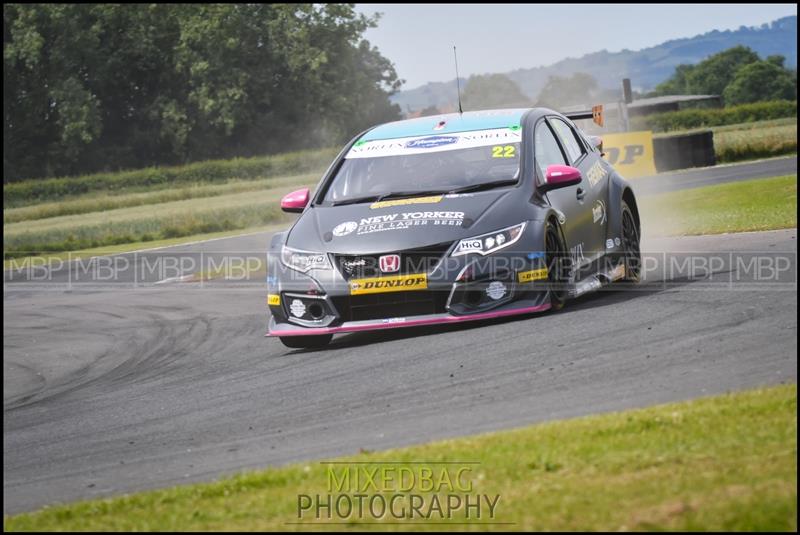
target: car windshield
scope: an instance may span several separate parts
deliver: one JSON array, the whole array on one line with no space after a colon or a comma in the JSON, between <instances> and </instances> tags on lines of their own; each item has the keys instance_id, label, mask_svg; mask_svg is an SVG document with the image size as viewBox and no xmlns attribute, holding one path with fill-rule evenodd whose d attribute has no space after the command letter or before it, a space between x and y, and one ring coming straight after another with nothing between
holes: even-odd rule
<instances>
[{"instance_id":1,"label":"car windshield","mask_svg":"<svg viewBox=\"0 0 800 535\"><path fill-rule=\"evenodd\" d=\"M420 193L441 193L512 184L518 179L520 151L519 133L508 129L496 129L503 131L502 136L493 130L492 136L476 141L463 133L459 134L376 141L354 146L345 158L326 192L323 202L335 204L373 200Z\"/></svg>"}]
</instances>

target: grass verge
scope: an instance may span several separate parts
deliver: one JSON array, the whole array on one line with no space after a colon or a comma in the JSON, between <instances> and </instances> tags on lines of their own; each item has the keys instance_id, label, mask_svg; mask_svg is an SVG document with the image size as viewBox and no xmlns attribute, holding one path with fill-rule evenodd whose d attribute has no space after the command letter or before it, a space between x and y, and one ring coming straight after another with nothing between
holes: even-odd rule
<instances>
[{"instance_id":1,"label":"grass verge","mask_svg":"<svg viewBox=\"0 0 800 535\"><path fill-rule=\"evenodd\" d=\"M643 215L645 232L654 227L659 235L690 235L769 230L797 227L797 174L778 177L735 182L655 195L639 199L640 211Z\"/></svg>"},{"instance_id":2,"label":"grass verge","mask_svg":"<svg viewBox=\"0 0 800 535\"><path fill-rule=\"evenodd\" d=\"M337 150L331 148L293 152L259 157L203 161L180 166L146 168L127 171L103 173L73 177L31 179L3 184L3 205L5 209L91 194L105 193L114 195L204 184L223 183L233 180L259 180L267 178L310 173L320 174L334 158Z\"/></svg>"},{"instance_id":3,"label":"grass verge","mask_svg":"<svg viewBox=\"0 0 800 535\"><path fill-rule=\"evenodd\" d=\"M746 129L719 131L714 133L715 152L718 163L726 163L792 154L797 152L797 126L796 121L794 125L779 125L757 129Z\"/></svg>"},{"instance_id":4,"label":"grass verge","mask_svg":"<svg viewBox=\"0 0 800 535\"><path fill-rule=\"evenodd\" d=\"M201 241L243 235L241 230L226 231L201 234L191 236L143 242L137 242L72 251L41 255L21 255L4 259L4 270L13 269L21 269L27 266L41 266L62 263L82 259L126 253L143 250L181 245L188 242ZM274 232L287 229L287 225L282 223L249 228L245 233L266 232Z\"/></svg>"},{"instance_id":5,"label":"grass verge","mask_svg":"<svg viewBox=\"0 0 800 535\"><path fill-rule=\"evenodd\" d=\"M714 134L714 145L717 163L727 163L792 154L797 152L797 117L738 124L676 131L658 134L654 137L662 137L711 130Z\"/></svg>"},{"instance_id":6,"label":"grass verge","mask_svg":"<svg viewBox=\"0 0 800 535\"><path fill-rule=\"evenodd\" d=\"M289 187L299 184L312 184L319 179L319 174L306 174L302 175L279 177L257 180L232 180L223 184L197 184L167 189L156 189L152 191L132 192L120 194L99 193L65 198L58 201L48 202L15 208L8 208L3 211L4 224L8 224L64 216L114 210L138 206L159 204L184 200L223 196L246 192L257 192L271 189Z\"/></svg>"},{"instance_id":7,"label":"grass verge","mask_svg":"<svg viewBox=\"0 0 800 535\"><path fill-rule=\"evenodd\" d=\"M281 186L257 191L247 191L211 197L202 197L150 205L133 206L112 210L37 219L4 224L4 258L33 256L142 242L153 242L172 238L191 237L201 234L247 229L291 221L292 217L282 212L279 205L280 199L284 194L301 185L307 175L301 175Z\"/></svg>"},{"instance_id":8,"label":"grass verge","mask_svg":"<svg viewBox=\"0 0 800 535\"><path fill-rule=\"evenodd\" d=\"M637 126L643 124L655 131L666 131L709 126L718 126L778 119L797 116L797 101L784 101L759 102L732 106L722 108L690 109L654 114L643 117L635 118L634 122Z\"/></svg>"},{"instance_id":9,"label":"grass verge","mask_svg":"<svg viewBox=\"0 0 800 535\"><path fill-rule=\"evenodd\" d=\"M356 464L335 466L372 469L389 460L403 462L393 467L419 471L415 462L474 461L462 481L471 483L470 495L500 496L492 518L465 520L464 510L452 510L453 520L442 520L437 512L430 519L441 523L427 525L409 517L379 519L354 513L329 527L353 530L465 529L486 530L494 527L483 522L503 522L493 529L565 531L668 530L795 531L797 526L797 385L788 385L754 390L624 412L593 416L377 453L364 453L336 461ZM238 530L249 531L310 529L309 513L298 519L298 495L328 494L328 465L312 462L248 473L210 483L190 485L46 508L40 511L4 518L5 531L84 530ZM446 490L432 493L414 489L430 504L433 494L446 494ZM383 490L398 485L381 480L378 486ZM367 495L377 494L371 487Z\"/></svg>"}]
</instances>

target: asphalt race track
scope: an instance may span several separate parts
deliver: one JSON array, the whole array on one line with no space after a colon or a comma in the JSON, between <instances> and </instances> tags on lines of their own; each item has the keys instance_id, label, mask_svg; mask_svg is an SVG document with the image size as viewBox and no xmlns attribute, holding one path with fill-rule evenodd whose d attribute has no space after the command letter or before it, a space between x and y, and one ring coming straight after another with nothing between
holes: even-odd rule
<instances>
[{"instance_id":1,"label":"asphalt race track","mask_svg":"<svg viewBox=\"0 0 800 535\"><path fill-rule=\"evenodd\" d=\"M797 231L793 230L666 239L644 238L646 278L636 289L615 287L572 301L562 312L468 324L341 335L324 351L287 350L277 339L264 338L266 313L263 273L253 281L180 282L157 272L142 274L138 268L155 259L203 253L210 258L232 251L264 252L269 236L263 233L116 257L124 263L112 282L88 280L75 263L54 267L38 282L12 271L4 274L4 513L16 513L49 504L205 480L247 469L388 448L593 413L637 407L763 385L797 382ZM666 180L670 189L796 172L796 157L671 174ZM654 179L641 179L642 191L661 189ZM698 252L699 263L682 262Z\"/></svg>"}]
</instances>

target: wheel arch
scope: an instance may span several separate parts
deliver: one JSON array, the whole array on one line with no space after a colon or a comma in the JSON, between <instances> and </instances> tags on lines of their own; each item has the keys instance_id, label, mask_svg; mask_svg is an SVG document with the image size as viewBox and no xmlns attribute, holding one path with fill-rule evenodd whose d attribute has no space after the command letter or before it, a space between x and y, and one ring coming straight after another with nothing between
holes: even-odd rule
<instances>
[{"instance_id":1,"label":"wheel arch","mask_svg":"<svg viewBox=\"0 0 800 535\"><path fill-rule=\"evenodd\" d=\"M545 243L545 233L544 231L547 223L552 222L561 237L561 239L567 250L569 250L569 245L562 225L560 221L564 216L561 212L549 206L548 209L537 218L540 230L538 238L542 248L544 251Z\"/></svg>"},{"instance_id":2,"label":"wheel arch","mask_svg":"<svg viewBox=\"0 0 800 535\"><path fill-rule=\"evenodd\" d=\"M612 240L620 236L622 227L621 222L622 202L625 201L631 209L637 228L641 233L641 222L639 209L635 194L631 185L614 171L612 171L609 184L608 201L608 225L606 233L606 238Z\"/></svg>"},{"instance_id":3,"label":"wheel arch","mask_svg":"<svg viewBox=\"0 0 800 535\"><path fill-rule=\"evenodd\" d=\"M641 235L641 222L637 202L634 193L630 187L625 187L625 188L622 194L622 200L627 204L631 211L638 231Z\"/></svg>"}]
</instances>

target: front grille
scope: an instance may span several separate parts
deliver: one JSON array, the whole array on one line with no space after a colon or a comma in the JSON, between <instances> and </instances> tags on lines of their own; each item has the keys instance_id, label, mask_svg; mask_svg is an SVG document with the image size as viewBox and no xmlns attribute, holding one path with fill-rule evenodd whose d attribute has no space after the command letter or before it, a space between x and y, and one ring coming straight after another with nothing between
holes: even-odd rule
<instances>
[{"instance_id":1,"label":"front grille","mask_svg":"<svg viewBox=\"0 0 800 535\"><path fill-rule=\"evenodd\" d=\"M427 273L431 271L450 247L451 243L445 243L432 246L397 252L400 257L400 271L389 273L383 273L379 266L379 257L384 254L351 255L334 255L336 266L345 280L376 277L387 275L396 275L420 273Z\"/></svg>"},{"instance_id":2,"label":"front grille","mask_svg":"<svg viewBox=\"0 0 800 535\"><path fill-rule=\"evenodd\" d=\"M333 304L341 315L342 322L413 316L446 312L445 308L448 292L444 291L410 291L408 292L393 292L382 294L378 294L332 297Z\"/></svg>"}]
</instances>

